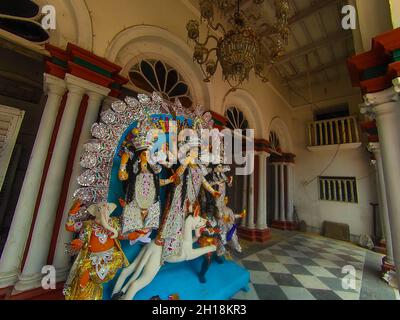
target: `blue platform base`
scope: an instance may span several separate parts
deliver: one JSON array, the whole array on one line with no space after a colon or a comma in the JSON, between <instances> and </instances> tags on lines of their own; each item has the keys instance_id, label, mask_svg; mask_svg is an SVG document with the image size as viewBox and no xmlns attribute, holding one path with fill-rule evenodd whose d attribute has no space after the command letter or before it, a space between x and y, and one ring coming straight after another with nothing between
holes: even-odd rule
<instances>
[{"instance_id":1,"label":"blue platform base","mask_svg":"<svg viewBox=\"0 0 400 320\"><path fill-rule=\"evenodd\" d=\"M226 300L232 298L235 294L241 290L247 291L250 279L250 273L235 262L225 260L223 264L219 264L215 262L212 263L206 275L207 282L204 284L200 283L198 277L204 257L190 261L178 263L168 263L163 266L160 271L151 283L137 294L134 300L148 300L157 295L163 300L167 300L169 295L174 294L178 294L181 300ZM112 290L119 274L119 272L116 277L104 286L104 292L103 297L106 301L111 298ZM140 246L134 249L140 250Z\"/></svg>"}]
</instances>

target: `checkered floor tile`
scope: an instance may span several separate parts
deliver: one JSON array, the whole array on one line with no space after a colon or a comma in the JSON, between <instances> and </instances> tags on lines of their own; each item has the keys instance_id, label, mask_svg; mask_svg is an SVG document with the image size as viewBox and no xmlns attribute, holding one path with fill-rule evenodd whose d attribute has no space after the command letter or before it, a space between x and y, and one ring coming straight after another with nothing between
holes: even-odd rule
<instances>
[{"instance_id":1,"label":"checkered floor tile","mask_svg":"<svg viewBox=\"0 0 400 320\"><path fill-rule=\"evenodd\" d=\"M305 234L298 234L290 238L239 260L240 264L250 271L251 277L251 283L249 292L240 292L232 299L249 300L259 299L264 300L359 300L360 295L366 251L353 245L325 238L312 236ZM346 289L343 279L347 274L342 271L344 266L352 266L356 272L355 287Z\"/></svg>"}]
</instances>

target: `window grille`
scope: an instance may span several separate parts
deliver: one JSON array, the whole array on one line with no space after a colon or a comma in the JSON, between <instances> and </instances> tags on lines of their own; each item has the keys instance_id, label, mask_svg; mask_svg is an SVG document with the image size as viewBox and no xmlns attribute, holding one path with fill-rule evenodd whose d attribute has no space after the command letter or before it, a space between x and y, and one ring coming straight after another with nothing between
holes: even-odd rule
<instances>
[{"instance_id":1,"label":"window grille","mask_svg":"<svg viewBox=\"0 0 400 320\"><path fill-rule=\"evenodd\" d=\"M319 196L320 200L331 201L343 202L350 203L358 203L358 198L356 178L352 177L319 177Z\"/></svg>"}]
</instances>

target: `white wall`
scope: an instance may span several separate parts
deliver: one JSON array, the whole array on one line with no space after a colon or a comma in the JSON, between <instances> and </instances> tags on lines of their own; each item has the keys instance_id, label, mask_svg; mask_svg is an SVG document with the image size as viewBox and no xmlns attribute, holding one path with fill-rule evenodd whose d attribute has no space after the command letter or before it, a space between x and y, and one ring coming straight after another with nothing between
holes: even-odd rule
<instances>
[{"instance_id":1,"label":"white wall","mask_svg":"<svg viewBox=\"0 0 400 320\"><path fill-rule=\"evenodd\" d=\"M400 2L396 0L389 0L391 11L391 16L392 20L393 28L399 28L400 26Z\"/></svg>"},{"instance_id":2,"label":"white wall","mask_svg":"<svg viewBox=\"0 0 400 320\"><path fill-rule=\"evenodd\" d=\"M356 149L340 150L335 157L336 150L313 152L306 150L307 140L306 124L313 120L312 108L308 107L296 108L293 114L294 130L294 141L296 157L295 176L295 205L300 219L305 221L314 231L320 231L324 220L348 224L353 238L361 234L372 235L372 211L371 202L376 202L375 174L374 169L369 163L370 156L363 146ZM318 175L326 176L357 177L358 204L353 204L319 200ZM340 102L348 102L351 113L357 115L358 103L360 103L358 95L350 98L326 101L320 107L338 104ZM332 165L328 166L333 159ZM328 167L327 171L322 171Z\"/></svg>"},{"instance_id":3,"label":"white wall","mask_svg":"<svg viewBox=\"0 0 400 320\"><path fill-rule=\"evenodd\" d=\"M356 40L355 43L355 49L357 53L360 53L371 49L372 38L380 34L390 31L393 27L391 16L391 5L399 0L352 0L349 2L357 8L357 29L353 31L353 35ZM397 8L393 7L394 11Z\"/></svg>"}]
</instances>

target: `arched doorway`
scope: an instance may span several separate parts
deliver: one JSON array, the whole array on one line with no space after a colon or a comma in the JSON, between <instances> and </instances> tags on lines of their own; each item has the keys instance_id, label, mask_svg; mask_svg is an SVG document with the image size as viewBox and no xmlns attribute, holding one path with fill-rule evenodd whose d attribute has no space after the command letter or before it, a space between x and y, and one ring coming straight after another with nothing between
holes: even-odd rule
<instances>
[{"instance_id":1,"label":"arched doorway","mask_svg":"<svg viewBox=\"0 0 400 320\"><path fill-rule=\"evenodd\" d=\"M144 60L155 62L159 61L162 63L153 66L159 70L165 68L168 73L172 67L179 74L176 78L184 79L190 90L190 97L193 103L208 107L211 105L209 89L203 80L203 76L199 67L193 64L192 51L188 44L179 37L167 30L160 27L148 25L136 25L123 30L113 38L106 51L105 56L108 60L112 61L124 67L120 74L128 77L138 63ZM135 85L127 85L134 90Z\"/></svg>"},{"instance_id":2,"label":"arched doorway","mask_svg":"<svg viewBox=\"0 0 400 320\"><path fill-rule=\"evenodd\" d=\"M266 180L267 176L266 167L266 158L268 157L266 139L262 139L263 135L262 113L259 112L259 108L255 100L247 91L241 89L233 92L229 92L224 99L224 114L226 118L228 128L245 129L250 129L254 146L247 146L254 157L252 159L254 165L247 175L235 176L236 182L231 190L229 191L234 200L231 205L232 209L238 212L244 209L247 209L247 217L240 222L239 234L242 238L252 241L266 241L269 237L269 230L267 225L266 190ZM247 139L249 132L246 132ZM249 168L248 163L245 167Z\"/></svg>"},{"instance_id":3,"label":"arched doorway","mask_svg":"<svg viewBox=\"0 0 400 320\"><path fill-rule=\"evenodd\" d=\"M285 124L280 118L275 118L270 125L269 138L271 155L268 161L268 174L267 187L268 199L268 224L275 228L284 229L295 229L297 222L294 216L294 176L293 171L295 155L291 153L292 148L291 139Z\"/></svg>"},{"instance_id":4,"label":"arched doorway","mask_svg":"<svg viewBox=\"0 0 400 320\"><path fill-rule=\"evenodd\" d=\"M247 194L248 176L238 175L234 177L232 187L227 189L227 194L229 198L229 205L234 212L239 212L247 208ZM249 129L248 121L245 116L243 112L236 106L230 106L225 110L225 115L227 122L227 128L233 130L243 130ZM231 168L231 174L234 174L235 170L238 166L236 163L232 163Z\"/></svg>"}]
</instances>

